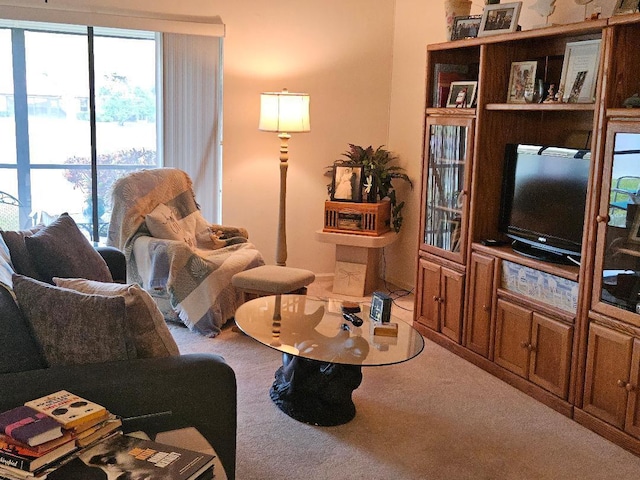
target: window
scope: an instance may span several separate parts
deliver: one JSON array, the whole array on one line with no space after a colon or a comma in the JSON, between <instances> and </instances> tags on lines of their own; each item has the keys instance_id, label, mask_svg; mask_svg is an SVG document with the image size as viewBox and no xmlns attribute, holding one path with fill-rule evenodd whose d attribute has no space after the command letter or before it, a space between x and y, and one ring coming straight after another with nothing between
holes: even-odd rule
<instances>
[{"instance_id":1,"label":"window","mask_svg":"<svg viewBox=\"0 0 640 480\"><path fill-rule=\"evenodd\" d=\"M117 178L133 170L159 165L156 118L156 34L148 32L29 23L19 24L13 22L10 27L0 27L0 191L10 194L19 200L19 225L0 225L0 228L25 228L67 211L91 239L106 238L110 214L110 187Z\"/></svg>"}]
</instances>

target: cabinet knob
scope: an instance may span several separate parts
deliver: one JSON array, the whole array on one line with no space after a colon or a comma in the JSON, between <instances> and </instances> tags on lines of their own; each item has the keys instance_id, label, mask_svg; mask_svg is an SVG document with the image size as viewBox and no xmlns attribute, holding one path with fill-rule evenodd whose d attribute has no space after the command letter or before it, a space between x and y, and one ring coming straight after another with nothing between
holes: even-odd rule
<instances>
[{"instance_id":1,"label":"cabinet knob","mask_svg":"<svg viewBox=\"0 0 640 480\"><path fill-rule=\"evenodd\" d=\"M520 347L525 349L528 348L528 343L524 341L523 341L520 343Z\"/></svg>"},{"instance_id":2,"label":"cabinet knob","mask_svg":"<svg viewBox=\"0 0 640 480\"><path fill-rule=\"evenodd\" d=\"M617 386L622 388L626 388L628 383L622 380L618 380L617 382Z\"/></svg>"},{"instance_id":3,"label":"cabinet knob","mask_svg":"<svg viewBox=\"0 0 640 480\"><path fill-rule=\"evenodd\" d=\"M439 302L439 297L435 296L433 296L433 301L435 302Z\"/></svg>"},{"instance_id":4,"label":"cabinet knob","mask_svg":"<svg viewBox=\"0 0 640 480\"><path fill-rule=\"evenodd\" d=\"M629 392L631 392L635 390L635 386L630 383L628 383L625 385L625 389Z\"/></svg>"},{"instance_id":5,"label":"cabinet knob","mask_svg":"<svg viewBox=\"0 0 640 480\"><path fill-rule=\"evenodd\" d=\"M599 215L596 217L596 221L599 223L607 223L611 220L610 219L609 215Z\"/></svg>"},{"instance_id":6,"label":"cabinet knob","mask_svg":"<svg viewBox=\"0 0 640 480\"><path fill-rule=\"evenodd\" d=\"M485 312L490 312L491 308L491 307L487 305L483 305L483 307L482 307Z\"/></svg>"}]
</instances>

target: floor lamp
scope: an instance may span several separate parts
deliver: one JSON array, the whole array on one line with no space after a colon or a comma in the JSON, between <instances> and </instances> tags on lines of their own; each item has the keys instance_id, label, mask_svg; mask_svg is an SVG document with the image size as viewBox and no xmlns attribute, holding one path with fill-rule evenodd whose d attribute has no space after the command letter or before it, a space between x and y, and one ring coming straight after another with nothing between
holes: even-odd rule
<instances>
[{"instance_id":1,"label":"floor lamp","mask_svg":"<svg viewBox=\"0 0 640 480\"><path fill-rule=\"evenodd\" d=\"M285 89L281 92L270 92L261 94L261 103L259 127L260 131L276 132L281 140L280 151L280 186L279 215L276 252L276 265L285 266L287 257L286 230L286 180L288 164L288 141L292 133L306 132L310 131L309 107L309 95L305 93L290 93Z\"/></svg>"}]
</instances>

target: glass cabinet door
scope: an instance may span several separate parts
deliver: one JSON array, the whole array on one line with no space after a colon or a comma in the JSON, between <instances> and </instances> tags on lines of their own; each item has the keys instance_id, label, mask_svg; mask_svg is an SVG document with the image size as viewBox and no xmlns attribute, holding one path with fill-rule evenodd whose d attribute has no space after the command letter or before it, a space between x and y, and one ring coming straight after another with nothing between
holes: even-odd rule
<instances>
[{"instance_id":1,"label":"glass cabinet door","mask_svg":"<svg viewBox=\"0 0 640 480\"><path fill-rule=\"evenodd\" d=\"M468 205L468 190L470 182L468 175L471 157L471 143L473 136L473 120L466 118L428 118L425 146L426 150L425 177L422 222L422 248L428 251L435 250L438 255L460 262L464 262L465 245L467 225L466 213Z\"/></svg>"},{"instance_id":2,"label":"glass cabinet door","mask_svg":"<svg viewBox=\"0 0 640 480\"><path fill-rule=\"evenodd\" d=\"M598 232L596 268L594 296L594 303L600 303L605 314L610 306L640 314L640 123L630 122L611 122L608 127L603 182L603 191L598 218ZM640 318L632 314L629 318L634 323L640 324Z\"/></svg>"}]
</instances>

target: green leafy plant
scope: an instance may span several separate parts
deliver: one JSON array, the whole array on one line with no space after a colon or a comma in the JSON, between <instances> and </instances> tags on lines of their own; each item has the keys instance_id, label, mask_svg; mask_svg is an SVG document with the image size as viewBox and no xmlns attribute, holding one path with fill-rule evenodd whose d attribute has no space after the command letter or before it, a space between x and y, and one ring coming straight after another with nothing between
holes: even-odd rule
<instances>
[{"instance_id":1,"label":"green leafy plant","mask_svg":"<svg viewBox=\"0 0 640 480\"><path fill-rule=\"evenodd\" d=\"M336 160L326 173L330 175L334 166L362 166L364 176L369 190L368 200L374 202L381 201L386 198L390 200L392 223L395 231L399 233L403 220L402 211L405 201L398 201L393 181L395 179L407 182L412 190L413 183L402 167L393 164L398 160L398 156L381 146L374 149L371 145L365 148L349 143L349 149L342 154L343 159ZM329 184L328 189L331 195L333 186Z\"/></svg>"}]
</instances>

